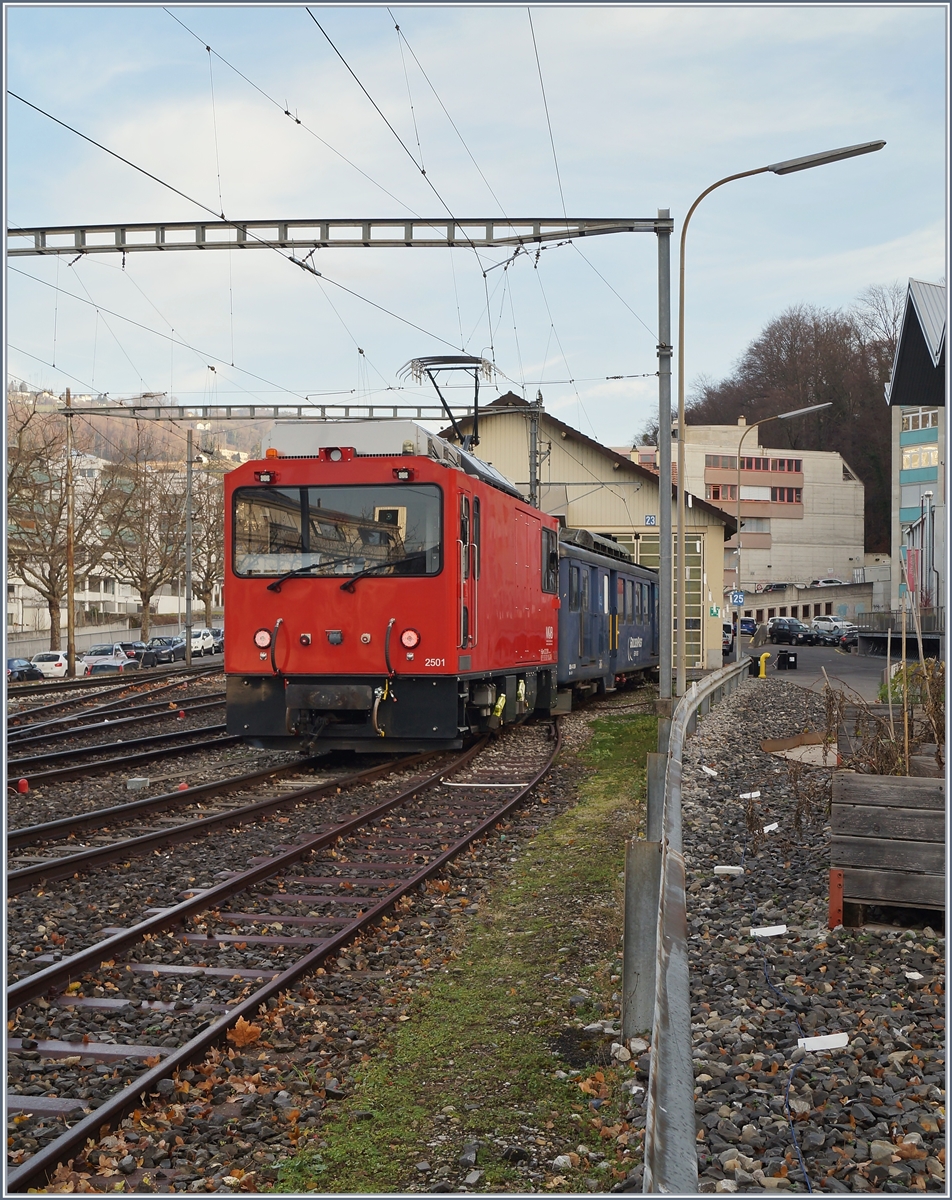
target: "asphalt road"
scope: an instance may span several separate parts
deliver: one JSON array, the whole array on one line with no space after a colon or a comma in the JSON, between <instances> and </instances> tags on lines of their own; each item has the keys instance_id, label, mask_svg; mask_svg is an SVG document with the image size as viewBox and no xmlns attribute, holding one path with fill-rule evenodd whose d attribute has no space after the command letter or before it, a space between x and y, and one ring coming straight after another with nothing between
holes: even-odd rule
<instances>
[{"instance_id":1,"label":"asphalt road","mask_svg":"<svg viewBox=\"0 0 952 1200\"><path fill-rule=\"evenodd\" d=\"M885 658L859 655L854 651L848 654L826 646L801 646L796 648L797 670L785 673L788 681L815 691L821 691L826 682L825 670L832 686L847 693L856 693L868 702L877 702L879 688L883 681L886 664ZM771 656L767 663L767 672L773 675L778 652L791 647L767 644L760 652L768 651ZM742 638L742 654L747 655L750 638Z\"/></svg>"}]
</instances>

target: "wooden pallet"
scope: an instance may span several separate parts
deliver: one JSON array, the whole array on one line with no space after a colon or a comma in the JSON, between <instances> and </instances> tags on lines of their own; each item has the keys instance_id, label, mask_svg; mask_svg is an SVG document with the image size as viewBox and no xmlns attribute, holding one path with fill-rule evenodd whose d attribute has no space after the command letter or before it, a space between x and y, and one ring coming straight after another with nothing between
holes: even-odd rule
<instances>
[{"instance_id":1,"label":"wooden pallet","mask_svg":"<svg viewBox=\"0 0 952 1200\"><path fill-rule=\"evenodd\" d=\"M941 779L858 774L844 771L833 774L832 835L829 914L830 928L847 923L861 923L852 907L871 904L943 910L945 906L945 789Z\"/></svg>"}]
</instances>

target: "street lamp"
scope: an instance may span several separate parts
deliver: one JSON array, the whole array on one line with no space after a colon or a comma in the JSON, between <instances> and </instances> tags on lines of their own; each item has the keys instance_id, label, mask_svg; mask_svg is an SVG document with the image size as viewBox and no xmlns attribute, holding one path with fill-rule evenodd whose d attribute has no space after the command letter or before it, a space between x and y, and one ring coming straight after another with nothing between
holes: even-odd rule
<instances>
[{"instance_id":1,"label":"street lamp","mask_svg":"<svg viewBox=\"0 0 952 1200\"><path fill-rule=\"evenodd\" d=\"M821 152L772 164L752 170L730 175L712 184L697 197L687 213L681 230L679 268L678 362L678 473L677 496L678 528L676 608L677 620L677 669L676 694L683 695L686 685L685 575L684 556L685 522L684 485L684 444L685 426L684 403L684 290L685 242L689 222L699 203L714 190L731 181L767 172L784 175L880 150L887 144L881 140Z\"/></svg>"},{"instance_id":2,"label":"street lamp","mask_svg":"<svg viewBox=\"0 0 952 1200\"><path fill-rule=\"evenodd\" d=\"M743 588L741 577L741 454L743 443L748 433L760 425L771 421L788 419L813 413L832 406L832 401L798 409L764 418L747 426L739 441L737 456L737 569L736 590L742 594ZM741 654L741 621L743 613L743 599L738 607L735 637L735 661L739 661Z\"/></svg>"}]
</instances>

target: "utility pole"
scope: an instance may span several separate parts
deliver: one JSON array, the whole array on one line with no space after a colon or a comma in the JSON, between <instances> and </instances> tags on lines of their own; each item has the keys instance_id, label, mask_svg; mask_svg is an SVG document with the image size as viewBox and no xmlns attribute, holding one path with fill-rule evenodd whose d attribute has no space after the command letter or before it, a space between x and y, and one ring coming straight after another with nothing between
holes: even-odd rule
<instances>
[{"instance_id":1,"label":"utility pole","mask_svg":"<svg viewBox=\"0 0 952 1200\"><path fill-rule=\"evenodd\" d=\"M75 627L74 604L75 579L74 574L74 502L71 413L71 392L68 386L65 394L66 416L66 500L67 506L66 543L67 659L67 675L71 678L76 675L75 658Z\"/></svg>"},{"instance_id":2,"label":"utility pole","mask_svg":"<svg viewBox=\"0 0 952 1200\"><path fill-rule=\"evenodd\" d=\"M187 667L191 665L192 653L192 480L193 432L190 426L187 431L186 495L185 572L185 659Z\"/></svg>"},{"instance_id":3,"label":"utility pole","mask_svg":"<svg viewBox=\"0 0 952 1200\"><path fill-rule=\"evenodd\" d=\"M659 223L671 215L668 209L659 209L658 248L659 334L658 355L659 377L659 430L658 437L659 473L659 699L667 704L662 715L669 718L672 694L672 593L673 589L672 552L671 409L671 295L670 272L670 232Z\"/></svg>"},{"instance_id":4,"label":"utility pole","mask_svg":"<svg viewBox=\"0 0 952 1200\"><path fill-rule=\"evenodd\" d=\"M543 397L540 389L534 404L530 405L529 418L529 504L534 508L539 508L539 470L538 449L539 415L542 407Z\"/></svg>"}]
</instances>

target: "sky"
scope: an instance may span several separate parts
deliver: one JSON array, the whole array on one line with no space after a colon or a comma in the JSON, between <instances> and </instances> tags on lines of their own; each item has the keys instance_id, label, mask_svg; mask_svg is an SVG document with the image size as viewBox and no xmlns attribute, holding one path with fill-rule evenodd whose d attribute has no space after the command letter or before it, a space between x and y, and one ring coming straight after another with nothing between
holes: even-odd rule
<instances>
[{"instance_id":1,"label":"sky","mask_svg":"<svg viewBox=\"0 0 952 1200\"><path fill-rule=\"evenodd\" d=\"M845 308L868 286L947 276L947 6L943 4L712 5L310 6L5 5L6 89L134 163L126 165L8 94L6 105L6 227L192 219L222 211L228 219L564 217L652 217L667 208L676 222L671 257L676 331L677 243L685 213L700 192L724 176L826 149L884 139L883 151L783 177L766 174L729 183L704 200L691 221L686 245L685 388L725 377L763 326L792 305ZM505 248L332 248L316 251L317 278L267 249L45 257L9 258L5 286L7 379L118 398L155 391L185 403L302 403L305 398L380 403L436 396L399 374L417 356L463 352L493 360L497 373L481 400L512 389L609 446L629 444L657 414L658 244L653 232L596 237L515 257Z\"/></svg>"}]
</instances>

